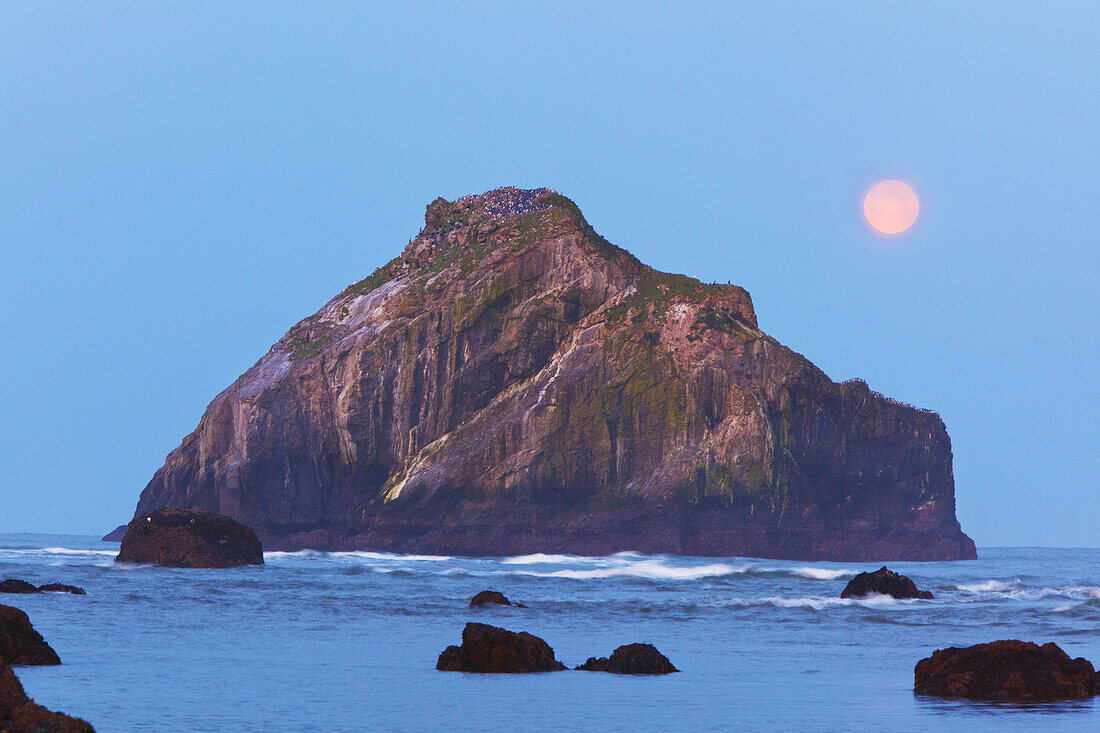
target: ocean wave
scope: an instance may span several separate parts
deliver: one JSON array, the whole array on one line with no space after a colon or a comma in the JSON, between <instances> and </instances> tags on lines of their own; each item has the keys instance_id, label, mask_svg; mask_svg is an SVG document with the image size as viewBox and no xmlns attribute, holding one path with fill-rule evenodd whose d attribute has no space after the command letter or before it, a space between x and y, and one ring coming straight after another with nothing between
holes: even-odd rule
<instances>
[{"instance_id":1,"label":"ocean wave","mask_svg":"<svg viewBox=\"0 0 1100 733\"><path fill-rule=\"evenodd\" d=\"M357 560L391 562L436 562L453 560L453 557L444 555L419 555L392 553L364 551L335 551L331 552L308 549L294 551L267 551L263 553L265 560L294 559L306 559Z\"/></svg>"},{"instance_id":2,"label":"ocean wave","mask_svg":"<svg viewBox=\"0 0 1100 733\"><path fill-rule=\"evenodd\" d=\"M40 550L33 550L33 552L40 552L49 554L83 556L88 555L109 556L114 557L119 553L114 550L95 550L77 549L61 547L47 547Z\"/></svg>"},{"instance_id":3,"label":"ocean wave","mask_svg":"<svg viewBox=\"0 0 1100 733\"><path fill-rule=\"evenodd\" d=\"M858 598L822 597L781 597L775 596L760 598L761 603L783 608L811 608L815 610L822 610L833 607L860 606L870 608L902 608L915 605L917 599L896 599L888 595L873 594Z\"/></svg>"},{"instance_id":4,"label":"ocean wave","mask_svg":"<svg viewBox=\"0 0 1100 733\"><path fill-rule=\"evenodd\" d=\"M577 579L601 579L617 577L623 577L662 580L693 580L710 577L719 577L744 573L751 567L746 565L740 566L719 563L699 566L678 566L668 565L656 560L644 560L628 564L610 567L587 569L565 569L547 572L520 572L516 574L531 575L537 577L551 577Z\"/></svg>"},{"instance_id":5,"label":"ocean wave","mask_svg":"<svg viewBox=\"0 0 1100 733\"><path fill-rule=\"evenodd\" d=\"M1011 582L1006 582L992 579L977 583L967 584L959 584L955 586L956 590L972 593L989 592L1009 592L1020 587L1021 581L1017 579Z\"/></svg>"},{"instance_id":6,"label":"ocean wave","mask_svg":"<svg viewBox=\"0 0 1100 733\"><path fill-rule=\"evenodd\" d=\"M846 569L829 569L810 567L799 567L789 570L792 574L797 576L815 580L835 580L848 577L853 577L857 572Z\"/></svg>"},{"instance_id":7,"label":"ocean wave","mask_svg":"<svg viewBox=\"0 0 1100 733\"><path fill-rule=\"evenodd\" d=\"M599 557L535 553L533 554L503 558L500 562L506 565L551 564L565 564L569 563L578 564L607 562L608 558Z\"/></svg>"}]
</instances>

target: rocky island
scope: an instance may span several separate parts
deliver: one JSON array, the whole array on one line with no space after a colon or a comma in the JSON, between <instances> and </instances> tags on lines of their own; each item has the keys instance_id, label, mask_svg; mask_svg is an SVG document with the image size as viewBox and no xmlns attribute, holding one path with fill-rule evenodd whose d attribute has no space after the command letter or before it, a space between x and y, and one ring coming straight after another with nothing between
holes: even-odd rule
<instances>
[{"instance_id":1,"label":"rocky island","mask_svg":"<svg viewBox=\"0 0 1100 733\"><path fill-rule=\"evenodd\" d=\"M163 507L221 512L253 528L267 548L357 549L473 555L552 553L604 554L624 550L722 556L738 555L823 560L937 560L974 558L976 549L956 520L950 439L939 415L883 397L859 380L835 383L811 362L761 331L747 291L654 270L595 232L572 201L552 190L504 188L451 201L439 198L427 207L424 227L401 254L297 324L252 367L210 403L198 426L169 457L141 494L135 517Z\"/></svg>"}]
</instances>

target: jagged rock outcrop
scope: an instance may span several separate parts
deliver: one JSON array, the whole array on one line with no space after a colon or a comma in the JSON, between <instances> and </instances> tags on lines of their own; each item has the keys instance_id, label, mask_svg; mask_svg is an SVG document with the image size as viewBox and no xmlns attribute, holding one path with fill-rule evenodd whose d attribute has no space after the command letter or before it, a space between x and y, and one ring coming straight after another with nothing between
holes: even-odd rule
<instances>
[{"instance_id":1,"label":"jagged rock outcrop","mask_svg":"<svg viewBox=\"0 0 1100 733\"><path fill-rule=\"evenodd\" d=\"M915 668L915 693L935 696L998 700L1028 700L1083 699L1100 693L1100 682L1091 662L1082 658L1073 659L1053 642L1040 646L1034 643L1015 640L1003 640L961 648L950 648L935 651L932 656L919 661Z\"/></svg>"},{"instance_id":2,"label":"jagged rock outcrop","mask_svg":"<svg viewBox=\"0 0 1100 733\"><path fill-rule=\"evenodd\" d=\"M708 555L857 560L974 558L974 546L956 521L950 440L939 416L883 397L858 380L836 384L808 361L761 331L746 291L655 271L596 234L572 202L550 190L501 189L451 202L439 199L428 206L424 227L399 256L292 328L264 357L210 403L198 426L167 459L142 493L136 516L164 506L220 512L253 527L268 547L378 550L476 555L558 552L604 554L623 550Z\"/></svg>"},{"instance_id":3,"label":"jagged rock outcrop","mask_svg":"<svg viewBox=\"0 0 1100 733\"><path fill-rule=\"evenodd\" d=\"M462 646L449 646L439 655L436 670L485 673L527 673L561 671L567 668L556 660L553 649L542 639L526 632L514 632L501 628L472 622L466 624L462 634Z\"/></svg>"},{"instance_id":4,"label":"jagged rock outcrop","mask_svg":"<svg viewBox=\"0 0 1100 733\"><path fill-rule=\"evenodd\" d=\"M635 643L617 647L609 658L601 658L591 657L584 663L575 668L577 670L606 672L620 674L643 674L650 675L675 673L679 671L671 662L652 645L643 643Z\"/></svg>"},{"instance_id":5,"label":"jagged rock outcrop","mask_svg":"<svg viewBox=\"0 0 1100 733\"><path fill-rule=\"evenodd\" d=\"M0 664L15 665L56 665L61 663L59 656L33 627L27 615L20 609L0 604Z\"/></svg>"},{"instance_id":6,"label":"jagged rock outcrop","mask_svg":"<svg viewBox=\"0 0 1100 733\"><path fill-rule=\"evenodd\" d=\"M193 568L223 568L264 564L261 544L252 529L228 517L202 511L170 509L158 509L135 518L130 524L121 544L115 562L150 563L168 567Z\"/></svg>"},{"instance_id":7,"label":"jagged rock outcrop","mask_svg":"<svg viewBox=\"0 0 1100 733\"><path fill-rule=\"evenodd\" d=\"M527 608L523 604L511 602L504 594L498 591L486 590L478 593L472 598L469 604L470 607L478 607L488 605L496 605L511 606L519 608Z\"/></svg>"},{"instance_id":8,"label":"jagged rock outcrop","mask_svg":"<svg viewBox=\"0 0 1100 733\"><path fill-rule=\"evenodd\" d=\"M35 733L94 733L92 726L85 721L60 713L52 712L30 699L10 666L0 661L0 731Z\"/></svg>"},{"instance_id":9,"label":"jagged rock outcrop","mask_svg":"<svg viewBox=\"0 0 1100 733\"><path fill-rule=\"evenodd\" d=\"M46 592L57 592L68 593L76 595L86 595L84 589L71 585L55 583L49 583L37 587L27 581L20 579L7 579L0 582L0 593L19 594L30 594Z\"/></svg>"},{"instance_id":10,"label":"jagged rock outcrop","mask_svg":"<svg viewBox=\"0 0 1100 733\"><path fill-rule=\"evenodd\" d=\"M914 582L908 577L889 570L885 565L877 571L860 573L850 580L841 593L841 598L858 598L873 594L888 595L898 599L906 599L910 598L930 600L934 597L931 592L919 590Z\"/></svg>"}]
</instances>

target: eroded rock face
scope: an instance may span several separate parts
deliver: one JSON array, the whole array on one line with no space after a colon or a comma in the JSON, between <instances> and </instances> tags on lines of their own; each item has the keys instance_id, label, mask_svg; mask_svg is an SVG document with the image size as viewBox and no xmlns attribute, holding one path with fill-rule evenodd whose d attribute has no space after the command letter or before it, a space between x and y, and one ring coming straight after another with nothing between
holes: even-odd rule
<instances>
[{"instance_id":1,"label":"eroded rock face","mask_svg":"<svg viewBox=\"0 0 1100 733\"><path fill-rule=\"evenodd\" d=\"M841 598L857 598L872 594L889 595L897 599L915 598L920 599L933 599L933 594L928 591L921 591L910 578L891 571L885 566L872 573L860 573L850 580L842 592Z\"/></svg>"},{"instance_id":2,"label":"eroded rock face","mask_svg":"<svg viewBox=\"0 0 1100 733\"><path fill-rule=\"evenodd\" d=\"M0 730L16 732L41 733L94 733L92 726L84 721L64 714L52 712L28 698L20 682L10 666L0 661Z\"/></svg>"},{"instance_id":3,"label":"eroded rock face","mask_svg":"<svg viewBox=\"0 0 1100 733\"><path fill-rule=\"evenodd\" d=\"M1053 642L1040 646L1034 643L1015 640L1003 640L969 647L938 650L930 657L922 660L915 667L915 693L935 696L998 700L1026 700L1081 699L1100 693L1095 671L1091 663L1082 658L1072 659Z\"/></svg>"},{"instance_id":4,"label":"eroded rock face","mask_svg":"<svg viewBox=\"0 0 1100 733\"><path fill-rule=\"evenodd\" d=\"M874 394L861 380L838 383L760 330L746 291L653 270L596 234L572 202L550 190L501 189L451 202L438 199L428 207L425 226L403 253L296 325L257 363L211 402L197 427L169 457L141 494L137 517L163 506L220 512L253 527L268 547L372 550L473 555L548 553L606 554L624 550L702 555L857 560L974 558L974 546L956 522L950 439L939 416Z\"/></svg>"},{"instance_id":5,"label":"eroded rock face","mask_svg":"<svg viewBox=\"0 0 1100 733\"><path fill-rule=\"evenodd\" d=\"M607 672L621 674L666 674L678 672L671 662L651 644L635 643L617 647L609 658L590 657L585 663L575 668L578 670Z\"/></svg>"},{"instance_id":6,"label":"eroded rock face","mask_svg":"<svg viewBox=\"0 0 1100 733\"><path fill-rule=\"evenodd\" d=\"M62 663L57 654L33 627L27 615L18 608L0 605L0 663L10 665L56 665Z\"/></svg>"},{"instance_id":7,"label":"eroded rock face","mask_svg":"<svg viewBox=\"0 0 1100 733\"><path fill-rule=\"evenodd\" d=\"M526 632L514 632L480 623L467 623L463 631L461 646L450 646L439 655L436 670L487 673L526 673L560 671L566 669L564 665L557 661L552 648L542 639Z\"/></svg>"},{"instance_id":8,"label":"eroded rock face","mask_svg":"<svg viewBox=\"0 0 1100 733\"><path fill-rule=\"evenodd\" d=\"M222 568L263 564L262 546L253 530L227 517L207 512L171 509L160 509L138 516L130 523L115 562L151 563L169 567L200 568Z\"/></svg>"},{"instance_id":9,"label":"eroded rock face","mask_svg":"<svg viewBox=\"0 0 1100 733\"><path fill-rule=\"evenodd\" d=\"M470 601L470 607L478 607L486 605L495 605L512 606L522 608L527 608L523 604L513 603L503 594L497 591L486 590L476 594Z\"/></svg>"}]
</instances>

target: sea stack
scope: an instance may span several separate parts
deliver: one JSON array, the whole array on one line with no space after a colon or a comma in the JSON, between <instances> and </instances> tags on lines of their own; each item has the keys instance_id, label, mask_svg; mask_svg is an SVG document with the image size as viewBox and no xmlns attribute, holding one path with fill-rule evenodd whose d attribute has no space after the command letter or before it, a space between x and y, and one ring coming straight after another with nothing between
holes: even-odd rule
<instances>
[{"instance_id":1,"label":"sea stack","mask_svg":"<svg viewBox=\"0 0 1100 733\"><path fill-rule=\"evenodd\" d=\"M160 509L136 517L129 525L115 562L148 563L169 567L192 568L227 568L245 565L260 565L264 563L261 544L253 530L227 517L203 511Z\"/></svg>"},{"instance_id":2,"label":"sea stack","mask_svg":"<svg viewBox=\"0 0 1100 733\"><path fill-rule=\"evenodd\" d=\"M573 202L552 190L506 188L427 205L424 227L400 254L290 329L257 363L211 402L197 426L153 476L137 504L138 519L161 506L220 512L254 528L267 547L371 550L472 555L547 553L605 554L621 551L853 561L970 559L976 551L956 520L950 439L939 415L881 396L857 379L836 384L814 365L761 330L749 294L741 288L657 271L596 233Z\"/></svg>"}]
</instances>

